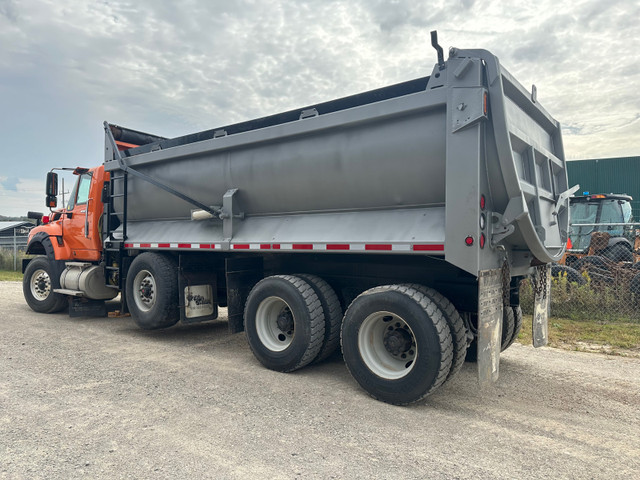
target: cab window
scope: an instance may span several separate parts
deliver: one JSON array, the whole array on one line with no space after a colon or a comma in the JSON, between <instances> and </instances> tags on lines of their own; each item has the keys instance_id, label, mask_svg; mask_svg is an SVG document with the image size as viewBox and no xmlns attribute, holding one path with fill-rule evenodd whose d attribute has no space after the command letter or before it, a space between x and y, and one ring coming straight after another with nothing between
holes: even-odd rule
<instances>
[{"instance_id":1,"label":"cab window","mask_svg":"<svg viewBox=\"0 0 640 480\"><path fill-rule=\"evenodd\" d=\"M67 210L72 210L77 205L86 204L88 200L91 182L91 175L81 175L75 185L71 193L68 205L67 206Z\"/></svg>"}]
</instances>

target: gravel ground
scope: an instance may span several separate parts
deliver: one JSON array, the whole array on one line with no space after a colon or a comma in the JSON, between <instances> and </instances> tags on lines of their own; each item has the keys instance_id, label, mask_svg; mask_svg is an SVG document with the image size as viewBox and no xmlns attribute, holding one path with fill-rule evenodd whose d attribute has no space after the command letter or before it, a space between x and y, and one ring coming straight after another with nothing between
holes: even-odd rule
<instances>
[{"instance_id":1,"label":"gravel ground","mask_svg":"<svg viewBox=\"0 0 640 480\"><path fill-rule=\"evenodd\" d=\"M139 331L130 318L70 319L66 314L46 315L33 313L23 300L20 283L0 282L0 456L0 479L149 478L395 479L636 478L640 469L640 359L527 347L516 344L502 355L500 381L492 388L480 392L476 386L474 366L466 363L460 374L417 407L395 407L370 399L350 377L339 356L289 375L266 370L252 357L243 335L228 335L225 322L176 327L161 332Z\"/></svg>"}]
</instances>

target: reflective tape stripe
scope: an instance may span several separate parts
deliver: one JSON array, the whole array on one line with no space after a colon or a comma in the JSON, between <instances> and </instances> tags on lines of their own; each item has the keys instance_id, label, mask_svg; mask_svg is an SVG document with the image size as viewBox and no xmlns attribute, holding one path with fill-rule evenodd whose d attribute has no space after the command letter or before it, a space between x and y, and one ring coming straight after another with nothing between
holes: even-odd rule
<instances>
[{"instance_id":1,"label":"reflective tape stripe","mask_svg":"<svg viewBox=\"0 0 640 480\"><path fill-rule=\"evenodd\" d=\"M444 244L391 244L387 243L383 244L372 244L356 243L350 244L342 243L338 244L314 243L283 243L279 244L259 243L238 243L229 245L231 250L255 250L318 251L385 252L444 252ZM177 249L222 250L222 245L218 243L213 244L203 243L152 243L125 243L125 248L138 249Z\"/></svg>"}]
</instances>

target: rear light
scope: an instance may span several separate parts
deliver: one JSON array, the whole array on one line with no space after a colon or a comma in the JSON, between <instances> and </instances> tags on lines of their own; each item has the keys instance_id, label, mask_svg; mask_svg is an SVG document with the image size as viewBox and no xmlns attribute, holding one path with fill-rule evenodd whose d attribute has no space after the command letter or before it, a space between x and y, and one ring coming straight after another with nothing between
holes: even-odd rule
<instances>
[{"instance_id":1,"label":"rear light","mask_svg":"<svg viewBox=\"0 0 640 480\"><path fill-rule=\"evenodd\" d=\"M42 219L42 223L44 224L48 224L50 221L50 217L48 216L43 216Z\"/></svg>"},{"instance_id":2,"label":"rear light","mask_svg":"<svg viewBox=\"0 0 640 480\"><path fill-rule=\"evenodd\" d=\"M472 236L467 236L465 239L465 244L468 246L473 246L474 242L474 240Z\"/></svg>"},{"instance_id":3,"label":"rear light","mask_svg":"<svg viewBox=\"0 0 640 480\"><path fill-rule=\"evenodd\" d=\"M487 92L485 92L483 98L483 112L485 116L486 116L488 112L487 101Z\"/></svg>"},{"instance_id":4,"label":"rear light","mask_svg":"<svg viewBox=\"0 0 640 480\"><path fill-rule=\"evenodd\" d=\"M486 238L483 232L480 237L480 238L479 242L480 248L484 248L486 242Z\"/></svg>"},{"instance_id":5,"label":"rear light","mask_svg":"<svg viewBox=\"0 0 640 480\"><path fill-rule=\"evenodd\" d=\"M481 195L480 200L480 207L483 211L485 209L486 205L486 200L484 195Z\"/></svg>"}]
</instances>

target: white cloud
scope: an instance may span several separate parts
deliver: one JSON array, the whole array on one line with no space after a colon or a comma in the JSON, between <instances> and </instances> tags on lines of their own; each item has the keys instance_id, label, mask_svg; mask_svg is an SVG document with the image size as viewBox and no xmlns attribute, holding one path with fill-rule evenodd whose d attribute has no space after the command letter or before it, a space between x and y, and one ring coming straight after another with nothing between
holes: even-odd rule
<instances>
[{"instance_id":1,"label":"white cloud","mask_svg":"<svg viewBox=\"0 0 640 480\"><path fill-rule=\"evenodd\" d=\"M436 57L430 45L429 31L438 28L441 45L490 49L524 85L537 84L540 102L564 125L566 158L640 155L640 135L637 118L640 113L640 39L636 26L640 5L636 0L577 0L573 2L500 2L484 0L418 2L411 0L353 0L193 1L176 2L143 0L133 1L76 2L59 0L0 0L0 133L2 176L41 179L52 166L96 165L102 161L103 142L101 122L106 120L165 136L177 136L286 110L429 74Z\"/></svg>"},{"instance_id":2,"label":"white cloud","mask_svg":"<svg viewBox=\"0 0 640 480\"><path fill-rule=\"evenodd\" d=\"M0 177L0 215L13 217L22 216L26 216L28 211L36 211L43 212L47 211L44 205L44 178L41 180L20 178L16 180L15 184L12 183L11 188L6 188L4 182L7 177Z\"/></svg>"}]
</instances>

